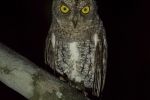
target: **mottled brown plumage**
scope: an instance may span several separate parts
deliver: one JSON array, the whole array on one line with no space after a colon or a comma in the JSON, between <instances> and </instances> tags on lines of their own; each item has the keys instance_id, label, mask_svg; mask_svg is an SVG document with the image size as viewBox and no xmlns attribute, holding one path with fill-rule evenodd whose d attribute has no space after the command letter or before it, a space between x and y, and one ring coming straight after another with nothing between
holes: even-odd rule
<instances>
[{"instance_id":1,"label":"mottled brown plumage","mask_svg":"<svg viewBox=\"0 0 150 100\"><path fill-rule=\"evenodd\" d=\"M53 17L50 29L46 40L45 55L45 61L53 70L57 72L62 76L69 82L81 89L81 90L86 92L87 89L90 89L92 94L98 97L100 96L104 87L106 73L107 59L107 46L105 30L102 22L97 14L97 7L95 1L96 0L53 0L53 8L52 6Z\"/></svg>"}]
</instances>

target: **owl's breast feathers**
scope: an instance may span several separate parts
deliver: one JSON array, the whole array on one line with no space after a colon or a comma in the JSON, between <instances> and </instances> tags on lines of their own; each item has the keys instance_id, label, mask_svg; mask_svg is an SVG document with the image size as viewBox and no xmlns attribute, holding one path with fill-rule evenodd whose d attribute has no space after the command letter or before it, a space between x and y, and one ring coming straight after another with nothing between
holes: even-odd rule
<instances>
[{"instance_id":1,"label":"owl's breast feathers","mask_svg":"<svg viewBox=\"0 0 150 100\"><path fill-rule=\"evenodd\" d=\"M68 78L76 83L78 83L83 82L85 87L90 88L92 88L94 79L94 73L95 67L94 62L95 56L95 52L98 40L97 34L94 34L91 39L92 40L87 40L79 42L75 42L57 41L59 40L53 41L55 40L55 36L52 35L52 41L51 39L53 46L55 43L55 58L56 58L54 62L55 62L55 67L56 71L62 75L67 75Z\"/></svg>"}]
</instances>

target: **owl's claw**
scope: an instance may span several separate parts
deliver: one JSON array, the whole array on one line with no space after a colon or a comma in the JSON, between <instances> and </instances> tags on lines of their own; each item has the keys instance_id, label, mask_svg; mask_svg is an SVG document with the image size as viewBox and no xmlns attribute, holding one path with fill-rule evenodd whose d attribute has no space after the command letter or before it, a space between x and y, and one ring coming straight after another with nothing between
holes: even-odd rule
<instances>
[{"instance_id":1,"label":"owl's claw","mask_svg":"<svg viewBox=\"0 0 150 100\"><path fill-rule=\"evenodd\" d=\"M92 100L90 99L86 97L85 96L86 100Z\"/></svg>"},{"instance_id":2,"label":"owl's claw","mask_svg":"<svg viewBox=\"0 0 150 100\"><path fill-rule=\"evenodd\" d=\"M74 88L75 88L75 84L74 86L71 82L71 81L67 83Z\"/></svg>"},{"instance_id":3,"label":"owl's claw","mask_svg":"<svg viewBox=\"0 0 150 100\"><path fill-rule=\"evenodd\" d=\"M73 88L76 88L74 87L76 86L72 85Z\"/></svg>"},{"instance_id":4,"label":"owl's claw","mask_svg":"<svg viewBox=\"0 0 150 100\"><path fill-rule=\"evenodd\" d=\"M83 92L86 98L88 95L88 93L84 91L85 92Z\"/></svg>"},{"instance_id":5,"label":"owl's claw","mask_svg":"<svg viewBox=\"0 0 150 100\"><path fill-rule=\"evenodd\" d=\"M71 82L68 82L69 85L72 85Z\"/></svg>"},{"instance_id":6,"label":"owl's claw","mask_svg":"<svg viewBox=\"0 0 150 100\"><path fill-rule=\"evenodd\" d=\"M76 86L76 89L80 90L82 89L78 86Z\"/></svg>"},{"instance_id":7,"label":"owl's claw","mask_svg":"<svg viewBox=\"0 0 150 100\"><path fill-rule=\"evenodd\" d=\"M58 78L62 81L67 81L61 76Z\"/></svg>"}]
</instances>

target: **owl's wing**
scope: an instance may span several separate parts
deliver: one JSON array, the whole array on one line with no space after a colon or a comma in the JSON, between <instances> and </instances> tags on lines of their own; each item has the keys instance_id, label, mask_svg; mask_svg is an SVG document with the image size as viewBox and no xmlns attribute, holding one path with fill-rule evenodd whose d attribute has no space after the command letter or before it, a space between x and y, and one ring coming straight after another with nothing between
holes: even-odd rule
<instances>
[{"instance_id":1,"label":"owl's wing","mask_svg":"<svg viewBox=\"0 0 150 100\"><path fill-rule=\"evenodd\" d=\"M55 70L54 65L54 50L52 44L52 34L50 30L46 39L46 43L45 52L45 56L44 54L45 58L45 64L49 65L53 70Z\"/></svg>"},{"instance_id":2,"label":"owl's wing","mask_svg":"<svg viewBox=\"0 0 150 100\"><path fill-rule=\"evenodd\" d=\"M106 74L107 60L107 44L105 31L104 27L102 27L99 34L98 35L99 41L96 48L95 57L95 65L96 69L95 67L94 80L92 94L98 97L99 97L103 94L102 93L104 87Z\"/></svg>"}]
</instances>

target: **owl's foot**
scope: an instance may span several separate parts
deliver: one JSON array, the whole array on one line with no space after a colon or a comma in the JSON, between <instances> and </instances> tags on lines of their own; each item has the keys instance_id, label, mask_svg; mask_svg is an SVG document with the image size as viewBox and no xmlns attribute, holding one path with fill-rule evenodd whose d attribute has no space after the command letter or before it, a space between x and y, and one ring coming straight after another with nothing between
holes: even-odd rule
<instances>
[{"instance_id":1,"label":"owl's foot","mask_svg":"<svg viewBox=\"0 0 150 100\"><path fill-rule=\"evenodd\" d=\"M88 95L88 93L84 91L85 92L83 92L86 98Z\"/></svg>"},{"instance_id":2,"label":"owl's foot","mask_svg":"<svg viewBox=\"0 0 150 100\"><path fill-rule=\"evenodd\" d=\"M75 84L74 86L71 82L71 81L67 83L74 88L75 88Z\"/></svg>"},{"instance_id":3,"label":"owl's foot","mask_svg":"<svg viewBox=\"0 0 150 100\"><path fill-rule=\"evenodd\" d=\"M92 100L90 99L86 97L85 96L86 100Z\"/></svg>"},{"instance_id":4,"label":"owl's foot","mask_svg":"<svg viewBox=\"0 0 150 100\"><path fill-rule=\"evenodd\" d=\"M76 89L80 90L82 89L78 86L76 86Z\"/></svg>"},{"instance_id":5,"label":"owl's foot","mask_svg":"<svg viewBox=\"0 0 150 100\"><path fill-rule=\"evenodd\" d=\"M70 82L67 83L70 85L72 85L72 83Z\"/></svg>"},{"instance_id":6,"label":"owl's foot","mask_svg":"<svg viewBox=\"0 0 150 100\"><path fill-rule=\"evenodd\" d=\"M61 76L58 78L62 81L67 81Z\"/></svg>"}]
</instances>

